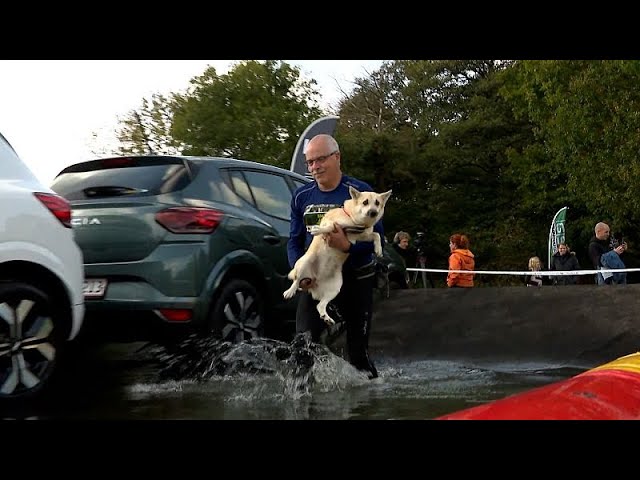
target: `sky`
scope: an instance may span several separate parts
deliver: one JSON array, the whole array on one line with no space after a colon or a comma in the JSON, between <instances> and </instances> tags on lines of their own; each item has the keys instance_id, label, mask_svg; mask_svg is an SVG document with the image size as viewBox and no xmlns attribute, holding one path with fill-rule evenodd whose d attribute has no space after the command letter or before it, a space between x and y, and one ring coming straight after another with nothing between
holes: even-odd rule
<instances>
[{"instance_id":1,"label":"sky","mask_svg":"<svg viewBox=\"0 0 640 480\"><path fill-rule=\"evenodd\" d=\"M65 167L75 163L96 158L103 152L111 153L115 139L114 132L119 125L118 121L132 110L140 107L142 100L156 93L164 94L186 90L190 79L203 73L207 66L214 66L219 74L224 74L237 61L229 60L0 60L0 131L14 148L25 163L45 185L50 185L54 177ZM317 80L324 106L334 106L341 97L341 91L351 92L353 78L365 76L379 67L383 60L284 60L290 64L299 67L302 75Z\"/></svg>"}]
</instances>

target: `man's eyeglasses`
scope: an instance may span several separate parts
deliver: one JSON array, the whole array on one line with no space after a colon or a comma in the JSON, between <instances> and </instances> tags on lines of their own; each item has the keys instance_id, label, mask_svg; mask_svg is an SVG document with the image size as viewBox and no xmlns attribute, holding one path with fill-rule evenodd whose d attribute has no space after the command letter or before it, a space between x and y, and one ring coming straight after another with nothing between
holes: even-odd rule
<instances>
[{"instance_id":1,"label":"man's eyeglasses","mask_svg":"<svg viewBox=\"0 0 640 480\"><path fill-rule=\"evenodd\" d=\"M329 158L339 152L338 150L335 151L329 154L315 158L316 159L309 160L305 162L308 168L310 168L315 164L313 163L317 163L321 165Z\"/></svg>"}]
</instances>

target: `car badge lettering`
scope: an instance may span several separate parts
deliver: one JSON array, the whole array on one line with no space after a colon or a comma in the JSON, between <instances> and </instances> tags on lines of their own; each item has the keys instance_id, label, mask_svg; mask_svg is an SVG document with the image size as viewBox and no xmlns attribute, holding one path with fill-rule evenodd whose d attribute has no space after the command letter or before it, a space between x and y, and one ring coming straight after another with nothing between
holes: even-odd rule
<instances>
[{"instance_id":1,"label":"car badge lettering","mask_svg":"<svg viewBox=\"0 0 640 480\"><path fill-rule=\"evenodd\" d=\"M72 226L94 225L101 225L101 221L97 218L96 217L92 218L84 217L74 217L76 218L72 218L71 222Z\"/></svg>"}]
</instances>

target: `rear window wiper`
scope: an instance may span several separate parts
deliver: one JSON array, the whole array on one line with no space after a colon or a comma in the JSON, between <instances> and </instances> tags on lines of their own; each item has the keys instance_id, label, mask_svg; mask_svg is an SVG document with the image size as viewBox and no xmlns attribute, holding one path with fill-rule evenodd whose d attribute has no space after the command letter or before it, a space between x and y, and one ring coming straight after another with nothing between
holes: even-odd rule
<instances>
[{"instance_id":1,"label":"rear window wiper","mask_svg":"<svg viewBox=\"0 0 640 480\"><path fill-rule=\"evenodd\" d=\"M83 193L89 198L96 197L119 196L132 195L137 194L148 193L148 189L143 189L130 187L116 186L99 186L95 187L89 187L83 190Z\"/></svg>"}]
</instances>

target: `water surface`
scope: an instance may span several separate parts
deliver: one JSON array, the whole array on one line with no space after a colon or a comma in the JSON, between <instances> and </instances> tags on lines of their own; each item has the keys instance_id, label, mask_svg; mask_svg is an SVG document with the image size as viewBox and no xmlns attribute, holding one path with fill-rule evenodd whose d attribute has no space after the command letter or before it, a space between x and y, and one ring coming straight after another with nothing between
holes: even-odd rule
<instances>
[{"instance_id":1,"label":"water surface","mask_svg":"<svg viewBox=\"0 0 640 480\"><path fill-rule=\"evenodd\" d=\"M153 345L135 344L108 345L88 354L67 373L61 393L45 405L4 412L4 418L138 420L150 419L237 420L359 420L420 420L429 419L567 378L581 372L583 368L542 362L478 364L462 360L377 358L379 378L372 380L325 347L318 345L293 345L272 341L233 345L210 342L188 350L169 352Z\"/></svg>"}]
</instances>

